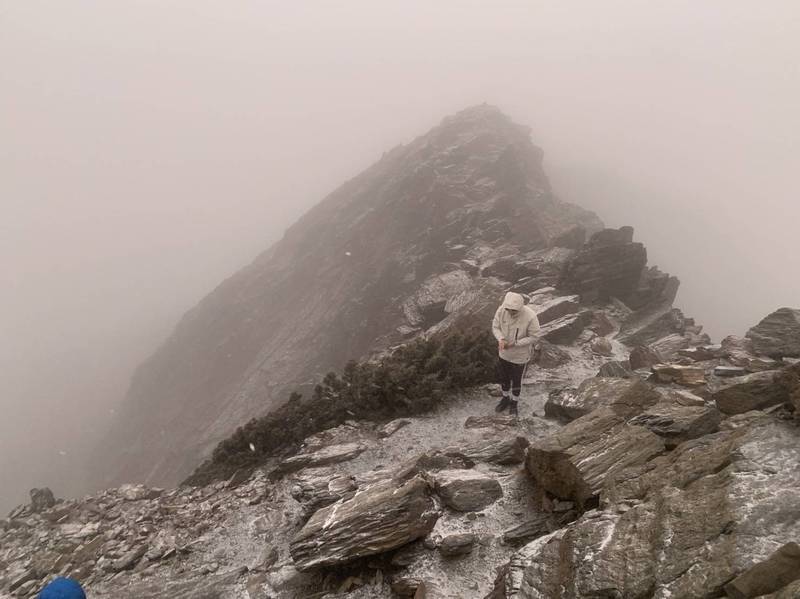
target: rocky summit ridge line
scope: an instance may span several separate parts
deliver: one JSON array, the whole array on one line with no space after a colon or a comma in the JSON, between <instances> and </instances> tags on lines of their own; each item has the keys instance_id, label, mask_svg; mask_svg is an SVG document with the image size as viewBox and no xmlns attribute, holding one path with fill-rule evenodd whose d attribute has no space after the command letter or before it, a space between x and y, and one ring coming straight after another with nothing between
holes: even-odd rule
<instances>
[{"instance_id":1,"label":"rocky summit ridge line","mask_svg":"<svg viewBox=\"0 0 800 599\"><path fill-rule=\"evenodd\" d=\"M296 388L310 389L328 370L341 368L348 359L360 359L406 341L435 325L446 328L457 316L493 301L500 288L495 278L525 277L547 283L556 281L540 277L540 264L558 258L558 247L581 245L585 235L603 227L596 215L555 198L542 168L542 151L531 143L528 129L516 124L491 105L472 107L446 119L428 133L387 153L375 164L337 189L287 230L283 238L246 267L228 279L185 315L168 340L137 370L113 428L96 453L92 468L99 486L133 481L164 485L176 484L193 470L212 448L241 424L282 404Z\"/></svg>"}]
</instances>

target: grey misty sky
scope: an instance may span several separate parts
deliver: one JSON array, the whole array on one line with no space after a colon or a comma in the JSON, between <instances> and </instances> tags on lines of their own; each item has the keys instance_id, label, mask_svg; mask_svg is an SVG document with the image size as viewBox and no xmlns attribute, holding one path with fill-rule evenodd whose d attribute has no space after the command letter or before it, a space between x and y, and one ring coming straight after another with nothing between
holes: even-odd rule
<instances>
[{"instance_id":1,"label":"grey misty sky","mask_svg":"<svg viewBox=\"0 0 800 599\"><path fill-rule=\"evenodd\" d=\"M22 499L28 486L51 484L59 493L81 492L81 461L123 393L134 366L151 352L189 306L276 239L288 224L332 189L380 157L381 152L426 131L445 115L483 101L498 105L517 121L531 126L533 141L545 149L546 167L560 196L596 210L609 225L633 224L654 262L683 279L679 303L716 337L739 333L779 305L800 305L800 254L797 241L800 104L800 5L793 1L533 2L446 0L286 2L26 0L0 3L0 418L0 507Z\"/></svg>"}]
</instances>

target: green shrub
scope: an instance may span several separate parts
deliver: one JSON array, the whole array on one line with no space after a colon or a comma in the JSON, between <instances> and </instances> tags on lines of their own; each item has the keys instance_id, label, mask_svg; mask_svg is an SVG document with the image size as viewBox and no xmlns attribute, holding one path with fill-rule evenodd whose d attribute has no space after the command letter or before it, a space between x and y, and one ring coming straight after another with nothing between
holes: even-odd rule
<instances>
[{"instance_id":1,"label":"green shrub","mask_svg":"<svg viewBox=\"0 0 800 599\"><path fill-rule=\"evenodd\" d=\"M455 332L416 341L401 347L382 360L367 362L349 362L340 374L328 373L306 402L299 393L293 393L284 405L262 418L253 419L216 447L211 457L185 483L197 485L228 477L238 469L253 469L268 459L294 450L309 435L337 426L350 419L380 422L430 411L455 391L492 381L494 375L495 355L495 341L489 332L475 328L462 332Z\"/></svg>"}]
</instances>

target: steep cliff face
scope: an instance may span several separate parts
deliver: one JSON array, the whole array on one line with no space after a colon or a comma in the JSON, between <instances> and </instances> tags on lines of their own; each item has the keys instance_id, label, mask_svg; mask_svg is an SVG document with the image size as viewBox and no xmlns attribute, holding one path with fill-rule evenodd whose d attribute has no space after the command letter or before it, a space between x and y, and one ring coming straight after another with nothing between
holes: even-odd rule
<instances>
[{"instance_id":1,"label":"steep cliff face","mask_svg":"<svg viewBox=\"0 0 800 599\"><path fill-rule=\"evenodd\" d=\"M410 144L390 150L380 161L332 193L287 231L284 238L219 287L187 313L165 344L137 370L116 424L98 453L94 468L102 484L136 481L170 485L189 473L220 439L251 417L264 414L286 399L290 390L315 383L326 371L392 346L432 328L449 326L459 314L491 305L512 280L531 289L558 281L563 256L582 244L584 235L603 227L595 215L554 198L542 168L542 152L531 143L528 130L512 122L497 109L484 105L461 111Z\"/></svg>"}]
</instances>

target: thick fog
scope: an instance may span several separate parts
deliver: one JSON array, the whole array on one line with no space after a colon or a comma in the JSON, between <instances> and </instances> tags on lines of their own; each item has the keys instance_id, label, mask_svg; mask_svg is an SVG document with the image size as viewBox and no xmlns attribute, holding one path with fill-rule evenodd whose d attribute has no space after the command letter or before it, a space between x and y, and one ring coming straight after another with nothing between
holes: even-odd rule
<instances>
[{"instance_id":1,"label":"thick fog","mask_svg":"<svg viewBox=\"0 0 800 599\"><path fill-rule=\"evenodd\" d=\"M800 5L792 1L557 2L444 0L293 2L27 0L0 4L0 510L25 500L28 487L50 485L60 496L84 492L82 461L124 393L133 368L157 346L188 307L277 238L288 224L327 192L380 157L382 151L426 131L447 114L486 100L532 128L533 141L545 149L547 169L560 196L596 210L609 225L631 224L648 247L652 262L682 278L678 303L716 338L742 332L779 305L800 306L799 196L800 148Z\"/></svg>"}]
</instances>

